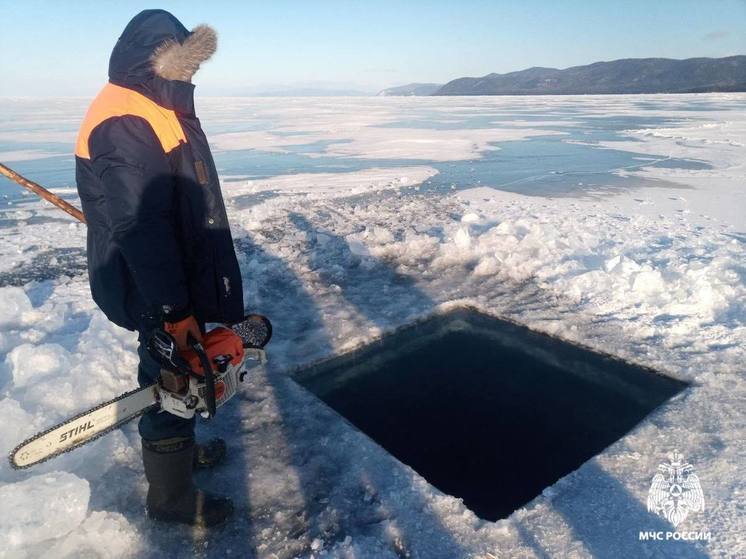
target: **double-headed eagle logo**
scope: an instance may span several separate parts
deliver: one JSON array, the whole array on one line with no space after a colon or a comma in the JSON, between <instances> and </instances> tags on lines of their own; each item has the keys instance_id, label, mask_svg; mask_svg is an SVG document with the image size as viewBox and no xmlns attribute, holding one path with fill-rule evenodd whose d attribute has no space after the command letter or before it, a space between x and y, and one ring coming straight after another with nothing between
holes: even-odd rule
<instances>
[{"instance_id":1,"label":"double-headed eagle logo","mask_svg":"<svg viewBox=\"0 0 746 559\"><path fill-rule=\"evenodd\" d=\"M669 521L676 527L687 517L690 511L704 511L704 495L698 477L695 473L692 465L686 462L676 449L670 457L670 461L660 464L657 472L653 478L648 496L647 505L648 511L653 512Z\"/></svg>"}]
</instances>

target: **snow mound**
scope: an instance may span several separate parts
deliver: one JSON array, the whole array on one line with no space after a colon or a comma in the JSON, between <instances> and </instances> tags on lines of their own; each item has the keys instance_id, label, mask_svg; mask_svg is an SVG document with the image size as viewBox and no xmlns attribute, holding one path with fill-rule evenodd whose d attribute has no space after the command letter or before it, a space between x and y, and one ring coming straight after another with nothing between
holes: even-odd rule
<instances>
[{"instance_id":1,"label":"snow mound","mask_svg":"<svg viewBox=\"0 0 746 559\"><path fill-rule=\"evenodd\" d=\"M24 410L16 399L6 398L0 400L0 429L0 454L7 455L23 437L33 434L33 416ZM2 466L3 468L7 465L3 462Z\"/></svg>"},{"instance_id":2,"label":"snow mound","mask_svg":"<svg viewBox=\"0 0 746 559\"><path fill-rule=\"evenodd\" d=\"M88 518L62 540L50 549L46 556L61 559L72 559L82 557L95 557L101 559L116 559L137 556L142 550L141 537L136 530L122 514L96 511L92 513Z\"/></svg>"},{"instance_id":3,"label":"snow mound","mask_svg":"<svg viewBox=\"0 0 746 559\"><path fill-rule=\"evenodd\" d=\"M16 326L22 323L24 314L28 312L32 311L32 305L28 297L22 288L18 287L5 287L0 289L0 299L3 303L0 307L0 327L5 328Z\"/></svg>"},{"instance_id":4,"label":"snow mound","mask_svg":"<svg viewBox=\"0 0 746 559\"><path fill-rule=\"evenodd\" d=\"M79 526L86 517L90 495L90 489L87 481L67 472L54 472L32 477L22 481L0 487L0 528L5 544L12 548L32 545L45 540L64 536Z\"/></svg>"},{"instance_id":5,"label":"snow mound","mask_svg":"<svg viewBox=\"0 0 746 559\"><path fill-rule=\"evenodd\" d=\"M70 353L58 344L45 344L37 346L30 344L22 344L11 351L6 358L6 365L11 371L14 384L17 388L30 386L51 375L62 375L68 373L70 362Z\"/></svg>"}]
</instances>

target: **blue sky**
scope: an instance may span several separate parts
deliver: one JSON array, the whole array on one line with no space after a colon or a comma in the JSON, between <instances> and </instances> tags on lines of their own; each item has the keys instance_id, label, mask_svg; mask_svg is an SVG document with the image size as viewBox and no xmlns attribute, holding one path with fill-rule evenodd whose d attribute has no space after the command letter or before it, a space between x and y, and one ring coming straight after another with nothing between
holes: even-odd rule
<instances>
[{"instance_id":1,"label":"blue sky","mask_svg":"<svg viewBox=\"0 0 746 559\"><path fill-rule=\"evenodd\" d=\"M199 93L211 95L252 93L280 86L310 86L375 91L384 87L412 82L444 82L458 77L507 72L533 66L563 67L627 57L666 57L723 56L746 53L746 0L687 0L485 1L471 0L449 1L388 0L364 1L284 0L234 2L211 0L150 3L123 0L69 1L0 0L0 12L5 16L0 41L0 95L93 95L106 79L108 57L112 47L128 20L141 9L158 7L170 10L189 28L204 21L219 30L220 44L216 57L199 72L196 81Z\"/></svg>"}]
</instances>

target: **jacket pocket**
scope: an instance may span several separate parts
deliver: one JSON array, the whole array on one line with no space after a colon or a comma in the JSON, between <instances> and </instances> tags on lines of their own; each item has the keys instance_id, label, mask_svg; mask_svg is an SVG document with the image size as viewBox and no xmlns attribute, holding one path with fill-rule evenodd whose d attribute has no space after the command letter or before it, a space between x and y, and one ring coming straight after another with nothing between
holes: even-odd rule
<instances>
[{"instance_id":1,"label":"jacket pocket","mask_svg":"<svg viewBox=\"0 0 746 559\"><path fill-rule=\"evenodd\" d=\"M209 184L209 177L208 173L207 168L204 161L196 159L194 162L195 172L198 183L202 186Z\"/></svg>"}]
</instances>

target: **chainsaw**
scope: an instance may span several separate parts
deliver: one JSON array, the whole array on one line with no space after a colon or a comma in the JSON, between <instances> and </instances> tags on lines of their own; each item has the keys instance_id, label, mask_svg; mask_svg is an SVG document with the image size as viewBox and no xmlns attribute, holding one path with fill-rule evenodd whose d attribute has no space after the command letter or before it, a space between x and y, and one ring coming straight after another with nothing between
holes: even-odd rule
<instances>
[{"instance_id":1,"label":"chainsaw","mask_svg":"<svg viewBox=\"0 0 746 559\"><path fill-rule=\"evenodd\" d=\"M160 413L169 413L189 420L197 414L206 419L215 417L217 410L236 394L237 386L253 366L266 363L265 347L272 335L272 325L265 316L253 314L232 327L218 326L206 333L201 342L190 337L188 349L179 349L173 337L163 330L156 329L147 340L146 349L162 368L157 383L120 395L24 441L13 450L9 457L13 469L25 469L70 451L103 436L153 408L159 408Z\"/></svg>"}]
</instances>

